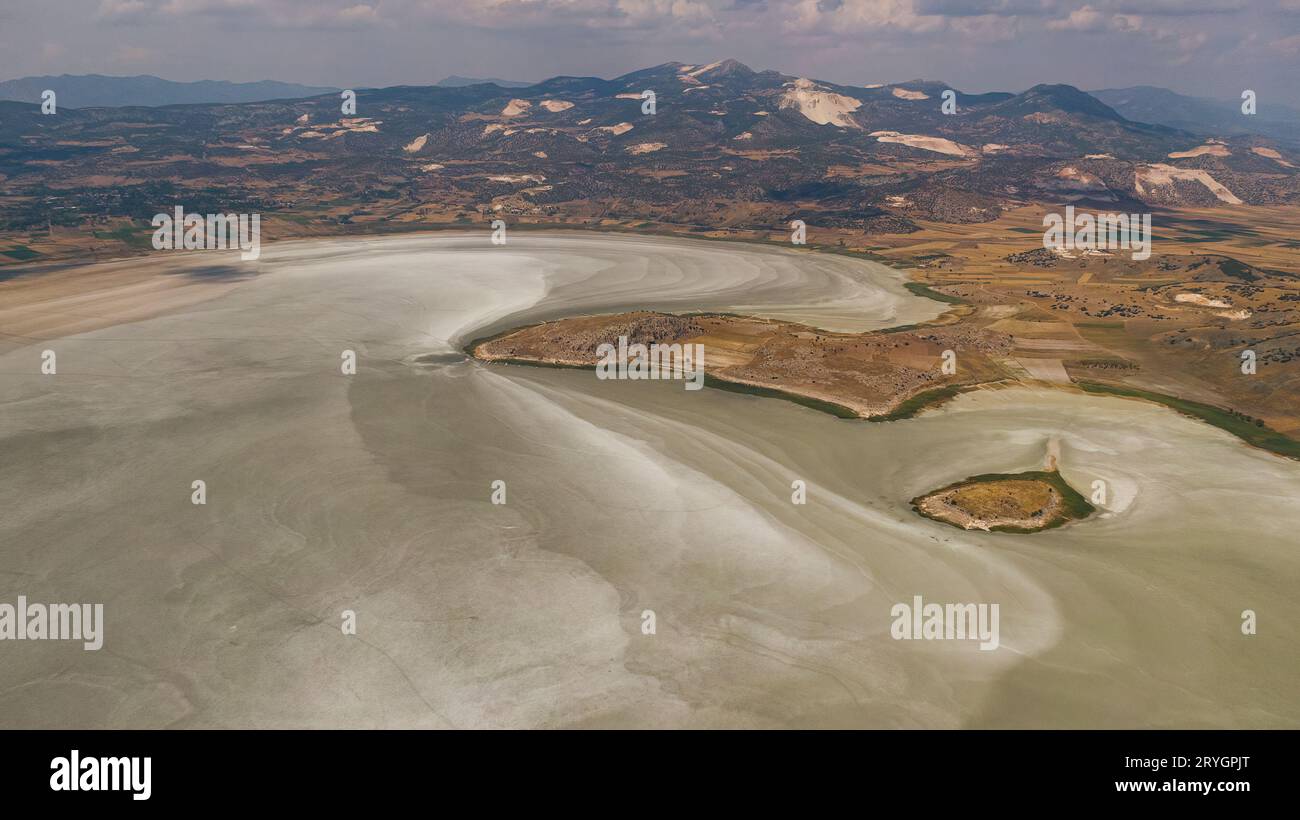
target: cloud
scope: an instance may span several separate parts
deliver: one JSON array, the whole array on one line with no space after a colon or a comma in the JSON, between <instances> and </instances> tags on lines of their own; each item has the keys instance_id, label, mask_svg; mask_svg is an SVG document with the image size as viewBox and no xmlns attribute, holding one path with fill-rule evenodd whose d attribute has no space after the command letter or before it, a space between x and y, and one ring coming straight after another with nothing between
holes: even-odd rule
<instances>
[{"instance_id":1,"label":"cloud","mask_svg":"<svg viewBox=\"0 0 1300 820\"><path fill-rule=\"evenodd\" d=\"M1248 0L1093 0L1082 4L1062 0L416 0L101 0L98 17L109 22L136 21L164 26L167 18L201 17L214 19L223 27L246 30L256 25L274 29L344 29L383 25L395 27L441 23L508 32L528 29L645 32L684 40L724 36L727 31L757 35L783 32L810 35L827 44L844 43L847 37L872 32L893 32L921 37L948 32L980 44L1008 39L1010 32L1079 32L1130 31L1135 27L1125 21L1154 15L1172 19L1240 10ZM1281 9L1300 4L1300 0L1273 0Z\"/></svg>"},{"instance_id":2,"label":"cloud","mask_svg":"<svg viewBox=\"0 0 1300 820\"><path fill-rule=\"evenodd\" d=\"M137 20L146 15L152 8L142 0L101 0L97 13L99 19L111 22L129 22Z\"/></svg>"},{"instance_id":3,"label":"cloud","mask_svg":"<svg viewBox=\"0 0 1300 820\"><path fill-rule=\"evenodd\" d=\"M1050 13L1055 10L1057 3L1053 0L916 0L916 12L921 15L936 15L956 18L992 15L999 16L1038 16Z\"/></svg>"},{"instance_id":4,"label":"cloud","mask_svg":"<svg viewBox=\"0 0 1300 820\"><path fill-rule=\"evenodd\" d=\"M1161 25L1153 25L1143 17L1132 15L1116 15L1111 19L1114 30L1139 37L1146 43L1159 48L1172 56L1167 58L1174 65L1184 65L1209 41L1209 37L1204 30L1180 30Z\"/></svg>"},{"instance_id":5,"label":"cloud","mask_svg":"<svg viewBox=\"0 0 1300 820\"><path fill-rule=\"evenodd\" d=\"M1272 51L1289 58L1294 58L1300 55L1300 34L1296 34L1270 42L1267 47Z\"/></svg>"},{"instance_id":6,"label":"cloud","mask_svg":"<svg viewBox=\"0 0 1300 820\"><path fill-rule=\"evenodd\" d=\"M1138 14L1150 16L1189 16L1209 14L1228 14L1243 11L1249 7L1249 0L1110 0L1105 5L1108 10L1129 14Z\"/></svg>"},{"instance_id":7,"label":"cloud","mask_svg":"<svg viewBox=\"0 0 1300 820\"><path fill-rule=\"evenodd\" d=\"M253 0L168 0L161 7L161 11L168 14L188 16L193 15L219 14L229 12L238 12L256 8L258 4ZM292 5L292 3L278 2L265 3L263 8L283 7Z\"/></svg>"},{"instance_id":8,"label":"cloud","mask_svg":"<svg viewBox=\"0 0 1300 820\"><path fill-rule=\"evenodd\" d=\"M938 31L946 26L942 16L917 13L914 0L845 0L834 8L827 7L818 0L796 0L788 12L792 15L785 25L785 30L808 33L843 34L893 30L899 32L920 33Z\"/></svg>"},{"instance_id":9,"label":"cloud","mask_svg":"<svg viewBox=\"0 0 1300 820\"><path fill-rule=\"evenodd\" d=\"M358 4L339 10L337 17L341 20L352 21L363 21L372 22L378 20L378 13L376 7L362 4Z\"/></svg>"},{"instance_id":10,"label":"cloud","mask_svg":"<svg viewBox=\"0 0 1300 820\"><path fill-rule=\"evenodd\" d=\"M964 42L982 45L1019 40L1024 34L1027 24L1018 16L979 15L975 16L956 18L948 21L948 27Z\"/></svg>"},{"instance_id":11,"label":"cloud","mask_svg":"<svg viewBox=\"0 0 1300 820\"><path fill-rule=\"evenodd\" d=\"M1112 26L1118 31L1130 33L1138 32L1143 26L1143 18L1137 15L1117 14L1112 17L1111 22Z\"/></svg>"},{"instance_id":12,"label":"cloud","mask_svg":"<svg viewBox=\"0 0 1300 820\"><path fill-rule=\"evenodd\" d=\"M1108 21L1105 15L1090 6L1084 6L1071 12L1066 18L1048 21L1046 27L1051 30L1057 31L1100 32L1108 29Z\"/></svg>"},{"instance_id":13,"label":"cloud","mask_svg":"<svg viewBox=\"0 0 1300 820\"><path fill-rule=\"evenodd\" d=\"M475 2L445 2L441 0L426 0L418 6L428 16L482 28L515 29L530 27L562 28L676 30L691 26L716 23L716 18L712 5L704 0L479 0Z\"/></svg>"},{"instance_id":14,"label":"cloud","mask_svg":"<svg viewBox=\"0 0 1300 820\"><path fill-rule=\"evenodd\" d=\"M378 4L359 3L355 0L166 0L157 7L158 14L172 19L193 17L216 20L230 28L246 28L258 26L274 29L344 29L365 27L384 22Z\"/></svg>"},{"instance_id":15,"label":"cloud","mask_svg":"<svg viewBox=\"0 0 1300 820\"><path fill-rule=\"evenodd\" d=\"M1045 26L1050 32L1121 35L1141 40L1147 50L1158 50L1164 55L1163 60L1170 65L1185 65L1210 39L1203 27L1169 26L1164 23L1182 23L1165 15L1159 16L1162 24L1155 24L1140 14L1116 13L1089 5L1085 5L1071 11L1067 17L1048 21ZM1188 13L1205 13L1210 4L1193 2L1189 4L1195 11Z\"/></svg>"}]
</instances>

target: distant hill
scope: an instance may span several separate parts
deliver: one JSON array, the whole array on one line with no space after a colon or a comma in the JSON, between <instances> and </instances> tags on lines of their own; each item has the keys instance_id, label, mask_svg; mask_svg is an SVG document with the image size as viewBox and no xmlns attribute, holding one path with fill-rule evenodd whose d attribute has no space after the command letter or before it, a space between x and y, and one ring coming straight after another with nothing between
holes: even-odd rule
<instances>
[{"instance_id":1,"label":"distant hill","mask_svg":"<svg viewBox=\"0 0 1300 820\"><path fill-rule=\"evenodd\" d=\"M140 106L160 106L178 104L238 103L309 97L339 90L331 87L316 87L272 81L237 83L222 81L175 82L148 75L122 77L99 75L65 75L55 76L33 76L0 82L0 100L40 103L43 90L50 89L56 91L58 106L66 108Z\"/></svg>"},{"instance_id":2,"label":"distant hill","mask_svg":"<svg viewBox=\"0 0 1300 820\"><path fill-rule=\"evenodd\" d=\"M1251 117L1241 113L1241 100L1224 100L1183 95L1163 88L1147 86L1129 88L1097 90L1089 93L1128 119L1171 127L1201 135L1241 135L1256 134L1291 143L1300 142L1300 110L1272 104L1265 100L1257 102L1257 113Z\"/></svg>"},{"instance_id":3,"label":"distant hill","mask_svg":"<svg viewBox=\"0 0 1300 820\"><path fill-rule=\"evenodd\" d=\"M1122 115L1104 101L1068 85L1039 84L1006 100L992 109L1005 116L1023 116L1050 111L1056 111L1071 115L1108 120L1119 123L1133 119Z\"/></svg>"},{"instance_id":4,"label":"distant hill","mask_svg":"<svg viewBox=\"0 0 1300 820\"><path fill-rule=\"evenodd\" d=\"M436 87L453 88L463 87L480 84L492 84L504 88L521 88L530 86L535 83L489 78L473 78L456 75L451 75L435 83Z\"/></svg>"}]
</instances>

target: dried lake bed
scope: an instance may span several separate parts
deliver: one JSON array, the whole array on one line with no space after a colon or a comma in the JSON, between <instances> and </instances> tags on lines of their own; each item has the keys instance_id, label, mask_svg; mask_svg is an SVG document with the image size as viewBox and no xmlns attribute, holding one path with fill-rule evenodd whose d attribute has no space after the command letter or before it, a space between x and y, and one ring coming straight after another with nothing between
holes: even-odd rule
<instances>
[{"instance_id":1,"label":"dried lake bed","mask_svg":"<svg viewBox=\"0 0 1300 820\"><path fill-rule=\"evenodd\" d=\"M908 293L898 272L854 258L739 244L603 235L516 233L500 248L485 233L282 243L265 247L260 262L175 254L115 264L212 289L148 315L124 291L111 300L39 300L5 315L25 328L0 346L0 600L103 603L103 649L61 641L0 641L0 725L7 727L965 727L1300 727L1300 605L1292 591L1300 570L1300 466L1154 404L1043 388L972 391L915 419L877 424L847 421L779 400L645 381L598 381L591 372L479 364L460 355L466 341L532 322L592 312L728 310L850 331L926 322L945 306ZM1062 476L1080 490L1105 480L1108 500L1089 520L1026 536L967 533L913 514L908 500L968 476L1035 469L1054 440ZM891 639L891 606L914 599L999 604L1001 637L994 652L967 641ZM41 335L39 317L96 319L84 333ZM1258 635L1242 635L1241 612L1258 613ZM57 375L40 374L44 349L57 352ZM342 351L356 351L357 374L340 373ZM806 482L807 504L791 504L791 482ZM206 482L206 505L191 504L192 481ZM356 635L342 634L342 612L356 613ZM491 503L494 481L506 482L506 504Z\"/></svg>"}]
</instances>

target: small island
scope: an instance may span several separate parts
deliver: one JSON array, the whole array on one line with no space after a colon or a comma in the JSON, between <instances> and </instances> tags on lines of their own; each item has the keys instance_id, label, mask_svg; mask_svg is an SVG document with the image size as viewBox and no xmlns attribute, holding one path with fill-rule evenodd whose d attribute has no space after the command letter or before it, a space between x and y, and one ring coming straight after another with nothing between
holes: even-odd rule
<instances>
[{"instance_id":1,"label":"small island","mask_svg":"<svg viewBox=\"0 0 1300 820\"><path fill-rule=\"evenodd\" d=\"M974 529L1010 533L1029 533L1057 527L1069 521L1084 519L1096 509L1067 483L1055 468L1011 474L987 474L975 476L928 493L912 500L913 509L922 516L968 530Z\"/></svg>"}]
</instances>

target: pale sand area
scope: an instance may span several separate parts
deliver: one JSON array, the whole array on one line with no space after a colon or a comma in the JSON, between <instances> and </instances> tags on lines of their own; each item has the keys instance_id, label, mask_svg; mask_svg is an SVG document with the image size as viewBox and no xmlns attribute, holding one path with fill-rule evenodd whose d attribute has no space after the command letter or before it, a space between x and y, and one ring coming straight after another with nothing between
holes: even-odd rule
<instances>
[{"instance_id":1,"label":"pale sand area","mask_svg":"<svg viewBox=\"0 0 1300 820\"><path fill-rule=\"evenodd\" d=\"M60 337L167 313L223 294L251 274L240 265L237 254L211 256L197 254L174 257L166 267L136 259L123 259L98 264L92 267L60 265L41 273L16 273L14 268L0 268L0 352L40 340Z\"/></svg>"},{"instance_id":2,"label":"pale sand area","mask_svg":"<svg viewBox=\"0 0 1300 820\"><path fill-rule=\"evenodd\" d=\"M1249 448L1214 429L1147 404L1046 390L978 391L911 422L849 423L789 403L659 382L601 382L588 372L480 365L454 354L469 337L578 311L737 309L849 330L913 322L944 307L907 294L895 272L855 260L739 245L638 238L517 235L501 249L481 235L286 243L265 248L255 276L206 301L57 341L59 376L40 377L37 345L0 354L0 499L0 599L104 602L108 634L100 653L57 642L0 643L0 725L15 726L1213 726L1299 726L1295 533L1300 465ZM1061 438L1063 475L1082 490L1098 475L1110 482L1111 508L1093 521L1023 538L962 533L912 514L907 499L976 473L1037 468L1050 438ZM920 593L927 600L1001 604L1001 649L981 653L973 643L890 640L890 606ZM1260 612L1261 635L1241 637L1237 615L1247 606ZM358 351L359 374L339 374L342 349ZM193 479L208 481L208 505L188 503ZM792 480L808 481L809 504L790 504ZM508 482L508 504L488 502L494 479ZM341 634L342 610L357 612L358 636ZM642 610L656 611L657 635L641 634ZM430 368L407 363L425 353L445 354Z\"/></svg>"},{"instance_id":3,"label":"pale sand area","mask_svg":"<svg viewBox=\"0 0 1300 820\"><path fill-rule=\"evenodd\" d=\"M1014 360L1021 366L1032 379L1062 384L1069 384L1070 380L1061 360L1057 359L1019 357Z\"/></svg>"}]
</instances>

